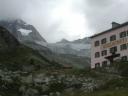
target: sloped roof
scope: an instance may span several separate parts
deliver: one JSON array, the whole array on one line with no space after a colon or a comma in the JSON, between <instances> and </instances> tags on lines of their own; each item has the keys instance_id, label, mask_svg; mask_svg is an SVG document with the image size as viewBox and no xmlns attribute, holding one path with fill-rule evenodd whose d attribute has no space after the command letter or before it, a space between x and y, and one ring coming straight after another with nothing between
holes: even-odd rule
<instances>
[{"instance_id":1,"label":"sloped roof","mask_svg":"<svg viewBox=\"0 0 128 96\"><path fill-rule=\"evenodd\" d=\"M90 37L91 38L93 38L100 35L110 32L113 30L115 30L124 26L128 25L128 22L124 22L126 23L121 24L118 26L107 30L96 34Z\"/></svg>"}]
</instances>

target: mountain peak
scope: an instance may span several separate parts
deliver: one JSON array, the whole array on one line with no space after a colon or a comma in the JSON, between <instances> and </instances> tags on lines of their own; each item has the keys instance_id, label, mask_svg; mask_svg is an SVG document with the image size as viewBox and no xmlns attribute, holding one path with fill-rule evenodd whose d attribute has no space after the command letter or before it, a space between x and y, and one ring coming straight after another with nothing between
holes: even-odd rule
<instances>
[{"instance_id":1,"label":"mountain peak","mask_svg":"<svg viewBox=\"0 0 128 96\"><path fill-rule=\"evenodd\" d=\"M24 21L21 19L18 19L14 20L9 20L5 21L7 20L0 21L0 26L2 26L8 29L12 34L13 36L14 34L15 38L16 38L21 42L26 42L27 41L32 42L36 42L34 43L39 42L46 42L46 41L40 34L36 28L32 25L28 24Z\"/></svg>"},{"instance_id":2,"label":"mountain peak","mask_svg":"<svg viewBox=\"0 0 128 96\"><path fill-rule=\"evenodd\" d=\"M69 43L71 41L65 40L67 39L63 39L60 41L56 43Z\"/></svg>"},{"instance_id":3,"label":"mountain peak","mask_svg":"<svg viewBox=\"0 0 128 96\"><path fill-rule=\"evenodd\" d=\"M72 41L72 43L81 43L86 44L90 44L90 38L86 37L85 38Z\"/></svg>"},{"instance_id":4,"label":"mountain peak","mask_svg":"<svg viewBox=\"0 0 128 96\"><path fill-rule=\"evenodd\" d=\"M17 22L15 23L26 24L26 22L21 19L17 19L13 21Z\"/></svg>"},{"instance_id":5,"label":"mountain peak","mask_svg":"<svg viewBox=\"0 0 128 96\"><path fill-rule=\"evenodd\" d=\"M20 44L16 38L5 28L1 26L0 27L0 48L1 46L0 50L3 50L1 51L6 50L10 50L14 48L15 48L20 45Z\"/></svg>"}]
</instances>

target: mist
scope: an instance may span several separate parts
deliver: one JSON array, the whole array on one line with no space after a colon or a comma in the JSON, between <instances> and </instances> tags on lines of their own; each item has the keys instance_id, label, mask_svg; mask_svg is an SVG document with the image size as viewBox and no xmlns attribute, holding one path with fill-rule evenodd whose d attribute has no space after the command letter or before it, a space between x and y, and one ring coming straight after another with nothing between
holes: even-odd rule
<instances>
[{"instance_id":1,"label":"mist","mask_svg":"<svg viewBox=\"0 0 128 96\"><path fill-rule=\"evenodd\" d=\"M55 42L59 41L64 38L68 40L73 40L82 38L90 36L96 33L101 32L106 29L111 28L111 22L114 21L120 23L126 22L128 19L128 15L127 8L128 1L126 0L76 0L9 0L0 0L0 20L5 20L22 19L26 22L35 26L40 33L47 41L52 43Z\"/></svg>"}]
</instances>

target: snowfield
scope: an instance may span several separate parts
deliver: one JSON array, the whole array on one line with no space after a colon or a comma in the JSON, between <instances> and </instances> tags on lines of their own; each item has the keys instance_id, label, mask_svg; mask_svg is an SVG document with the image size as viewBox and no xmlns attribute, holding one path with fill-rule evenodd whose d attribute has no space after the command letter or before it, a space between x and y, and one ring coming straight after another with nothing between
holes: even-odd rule
<instances>
[{"instance_id":1,"label":"snowfield","mask_svg":"<svg viewBox=\"0 0 128 96\"><path fill-rule=\"evenodd\" d=\"M32 31L33 30L22 29L18 29L18 31L20 31L23 36L25 36L29 35Z\"/></svg>"}]
</instances>

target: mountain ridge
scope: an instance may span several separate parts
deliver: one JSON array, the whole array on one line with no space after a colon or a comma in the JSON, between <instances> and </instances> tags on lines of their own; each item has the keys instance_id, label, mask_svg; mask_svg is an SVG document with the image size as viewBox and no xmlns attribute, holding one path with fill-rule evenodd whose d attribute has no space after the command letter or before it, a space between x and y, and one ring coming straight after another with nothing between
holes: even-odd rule
<instances>
[{"instance_id":1,"label":"mountain ridge","mask_svg":"<svg viewBox=\"0 0 128 96\"><path fill-rule=\"evenodd\" d=\"M29 71L36 70L38 69L39 71L41 67L41 69L51 68L55 68L59 67L60 69L61 65L59 63L51 61L45 57L46 56L40 54L38 51L34 50L33 49L22 44L6 29L4 27L0 27L0 67L4 69L11 70L24 70Z\"/></svg>"},{"instance_id":2,"label":"mountain ridge","mask_svg":"<svg viewBox=\"0 0 128 96\"><path fill-rule=\"evenodd\" d=\"M25 22L21 20L14 20L10 22L3 21L5 22L3 23L2 24L0 20L0 25L4 25L6 28L11 30L11 32L10 33L17 38L18 38L18 41L23 44L39 52L39 53L50 61L55 61L61 63L63 65L71 64L72 66L76 67L80 65L82 66L82 65L84 66L89 65L90 58L89 56L90 52L89 47L90 46L87 42L87 44L81 43L76 43L76 40L74 43L73 41L71 42L67 40L63 39L63 43L57 43L51 44L45 41L46 40L38 39L38 36L40 39L41 34L40 36L32 35L22 37L24 38L20 37L22 35L20 31L23 31L18 29L23 29L23 26L29 27L27 26L33 26L29 24L28 24ZM77 59L77 61L81 60L82 62L77 62L76 64L75 59ZM35 38L36 36L36 39L29 39L33 36ZM39 33L38 31L34 31L34 32L38 34ZM26 32L28 33L25 34L30 34L29 32L25 31ZM86 60L83 59L86 58ZM30 28L25 28L28 29ZM28 37L30 36L30 38ZM79 39L78 41L80 41ZM87 59L87 63L86 61ZM17 23L14 23L15 22ZM21 40L22 39L24 40ZM67 58L68 57L70 58Z\"/></svg>"},{"instance_id":3,"label":"mountain ridge","mask_svg":"<svg viewBox=\"0 0 128 96\"><path fill-rule=\"evenodd\" d=\"M35 42L39 41L42 42L40 41L45 42L47 41L40 35L40 34L37 30L33 25L28 24L22 20L21 19L17 19L15 20L9 20L11 21L1 20L0 22L0 26L2 26L8 29L15 37L16 38L21 42L30 41ZM26 34L27 33L29 34Z\"/></svg>"},{"instance_id":4,"label":"mountain ridge","mask_svg":"<svg viewBox=\"0 0 128 96\"><path fill-rule=\"evenodd\" d=\"M79 56L85 56L90 57L90 38L87 37L87 38L80 39L72 41L69 41L65 39L63 39L60 41L56 43L50 44L48 44L48 48L52 50L52 52L54 52L58 54L71 54Z\"/></svg>"},{"instance_id":5,"label":"mountain ridge","mask_svg":"<svg viewBox=\"0 0 128 96\"><path fill-rule=\"evenodd\" d=\"M91 42L90 43L90 38L88 37L86 37L82 39L78 39L70 41L64 38L57 42L55 43L79 43L90 44Z\"/></svg>"}]
</instances>

